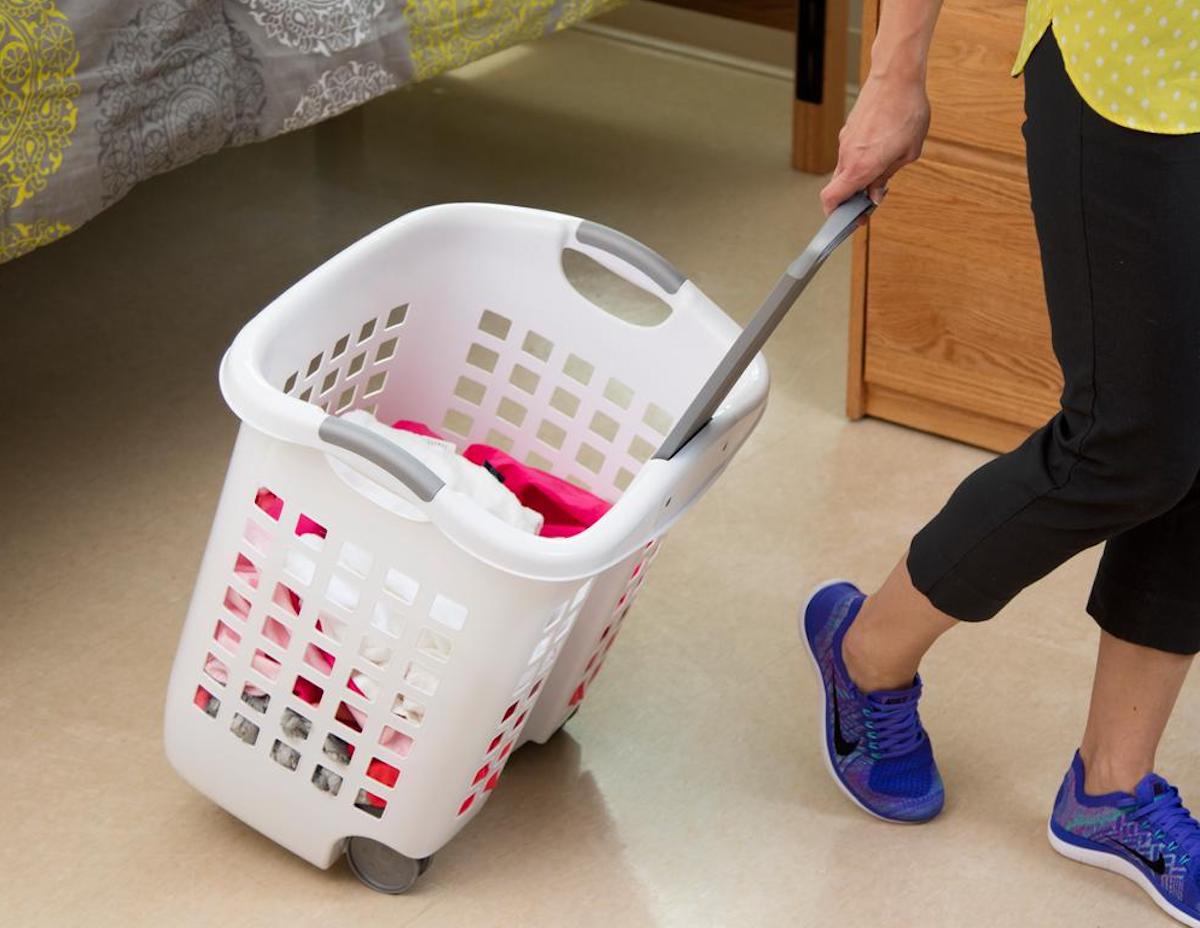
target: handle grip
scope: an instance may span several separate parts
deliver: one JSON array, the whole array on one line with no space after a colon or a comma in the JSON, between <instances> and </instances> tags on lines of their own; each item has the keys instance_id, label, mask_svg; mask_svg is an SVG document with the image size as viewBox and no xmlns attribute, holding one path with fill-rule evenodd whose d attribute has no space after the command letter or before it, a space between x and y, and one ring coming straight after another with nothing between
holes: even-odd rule
<instances>
[{"instance_id":1,"label":"handle grip","mask_svg":"<svg viewBox=\"0 0 1200 928\"><path fill-rule=\"evenodd\" d=\"M318 435L324 441L358 455L381 468L398 480L423 502L431 502L445 484L438 476L417 458L380 435L361 425L333 416L325 416L318 428Z\"/></svg>"},{"instance_id":2,"label":"handle grip","mask_svg":"<svg viewBox=\"0 0 1200 928\"><path fill-rule=\"evenodd\" d=\"M688 407L655 455L657 459L670 460L707 424L734 385L828 257L852 232L860 220L875 208L875 204L863 191L837 206L799 257L791 263L767 298Z\"/></svg>"},{"instance_id":3,"label":"handle grip","mask_svg":"<svg viewBox=\"0 0 1200 928\"><path fill-rule=\"evenodd\" d=\"M625 234L594 222L584 221L576 228L575 239L581 244L597 248L621 259L642 273L667 293L672 295L678 292L687 279L683 274L668 261L648 246Z\"/></svg>"}]
</instances>

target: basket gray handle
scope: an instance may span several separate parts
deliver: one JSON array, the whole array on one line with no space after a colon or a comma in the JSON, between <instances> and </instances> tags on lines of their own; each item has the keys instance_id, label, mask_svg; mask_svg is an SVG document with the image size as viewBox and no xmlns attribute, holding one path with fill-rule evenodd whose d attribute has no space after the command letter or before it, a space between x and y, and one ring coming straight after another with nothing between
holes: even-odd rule
<instances>
[{"instance_id":1,"label":"basket gray handle","mask_svg":"<svg viewBox=\"0 0 1200 928\"><path fill-rule=\"evenodd\" d=\"M708 423L724 399L827 258L852 232L860 220L875 208L875 203L861 191L835 208L821 228L798 258L789 266L767 298L701 389L654 456L659 459L670 460Z\"/></svg>"},{"instance_id":2,"label":"basket gray handle","mask_svg":"<svg viewBox=\"0 0 1200 928\"><path fill-rule=\"evenodd\" d=\"M675 294L687 279L677 268L651 248L626 234L594 222L584 221L577 227L575 235L577 242L600 249L621 259L638 270L669 294Z\"/></svg>"},{"instance_id":3,"label":"basket gray handle","mask_svg":"<svg viewBox=\"0 0 1200 928\"><path fill-rule=\"evenodd\" d=\"M333 416L325 416L318 429L319 437L329 443L358 455L383 469L402 483L422 501L429 503L445 484L438 476L417 458L384 437L361 425Z\"/></svg>"}]
</instances>

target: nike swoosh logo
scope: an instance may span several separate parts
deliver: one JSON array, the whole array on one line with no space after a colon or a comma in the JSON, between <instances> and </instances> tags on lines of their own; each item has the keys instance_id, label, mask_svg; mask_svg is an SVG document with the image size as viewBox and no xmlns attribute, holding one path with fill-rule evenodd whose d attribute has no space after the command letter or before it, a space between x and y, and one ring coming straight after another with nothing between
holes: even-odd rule
<instances>
[{"instance_id":1,"label":"nike swoosh logo","mask_svg":"<svg viewBox=\"0 0 1200 928\"><path fill-rule=\"evenodd\" d=\"M1160 855L1157 859L1151 860L1139 852L1119 841L1113 840L1113 843L1120 847L1140 860L1148 868L1160 876L1164 875L1166 871L1166 866L1165 859Z\"/></svg>"},{"instance_id":2,"label":"nike swoosh logo","mask_svg":"<svg viewBox=\"0 0 1200 928\"><path fill-rule=\"evenodd\" d=\"M842 734L840 711L836 685L836 681L831 686L833 701L833 710L834 714L833 723L834 748L839 757L846 757L858 748L859 740L847 741Z\"/></svg>"}]
</instances>

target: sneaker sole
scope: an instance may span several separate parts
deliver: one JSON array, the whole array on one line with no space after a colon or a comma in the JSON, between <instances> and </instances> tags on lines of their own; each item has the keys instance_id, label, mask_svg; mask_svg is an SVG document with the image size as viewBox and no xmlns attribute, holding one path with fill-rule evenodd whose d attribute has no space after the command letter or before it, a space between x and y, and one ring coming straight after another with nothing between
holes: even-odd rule
<instances>
[{"instance_id":1,"label":"sneaker sole","mask_svg":"<svg viewBox=\"0 0 1200 928\"><path fill-rule=\"evenodd\" d=\"M1200 921L1183 912L1163 896L1158 889L1137 866L1115 854L1081 847L1059 837L1054 831L1052 819L1047 826L1047 834L1050 845L1058 853L1069 860L1104 870L1124 877L1140 887L1164 913L1190 928L1200 928Z\"/></svg>"},{"instance_id":2,"label":"sneaker sole","mask_svg":"<svg viewBox=\"0 0 1200 928\"><path fill-rule=\"evenodd\" d=\"M904 825L919 825L925 822L890 818L872 809L862 801L847 787L834 765L830 756L826 726L829 711L828 694L819 660L813 650L806 631L805 618L808 608L816 597L827 588L839 584L852 582L847 580L835 579L820 583L810 594L801 608L798 619L798 631L814 671L822 701L820 714L818 719L820 752L830 776L845 796L859 808L876 819L893 824Z\"/></svg>"}]
</instances>

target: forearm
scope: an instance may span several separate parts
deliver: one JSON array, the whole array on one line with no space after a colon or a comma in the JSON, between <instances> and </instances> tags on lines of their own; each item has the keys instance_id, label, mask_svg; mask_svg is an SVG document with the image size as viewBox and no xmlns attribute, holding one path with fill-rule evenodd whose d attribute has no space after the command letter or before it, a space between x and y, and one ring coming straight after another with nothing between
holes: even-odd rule
<instances>
[{"instance_id":1,"label":"forearm","mask_svg":"<svg viewBox=\"0 0 1200 928\"><path fill-rule=\"evenodd\" d=\"M874 78L914 81L924 84L928 53L935 25L941 6L941 0L880 0L880 15L876 36L872 45L870 73Z\"/></svg>"}]
</instances>

